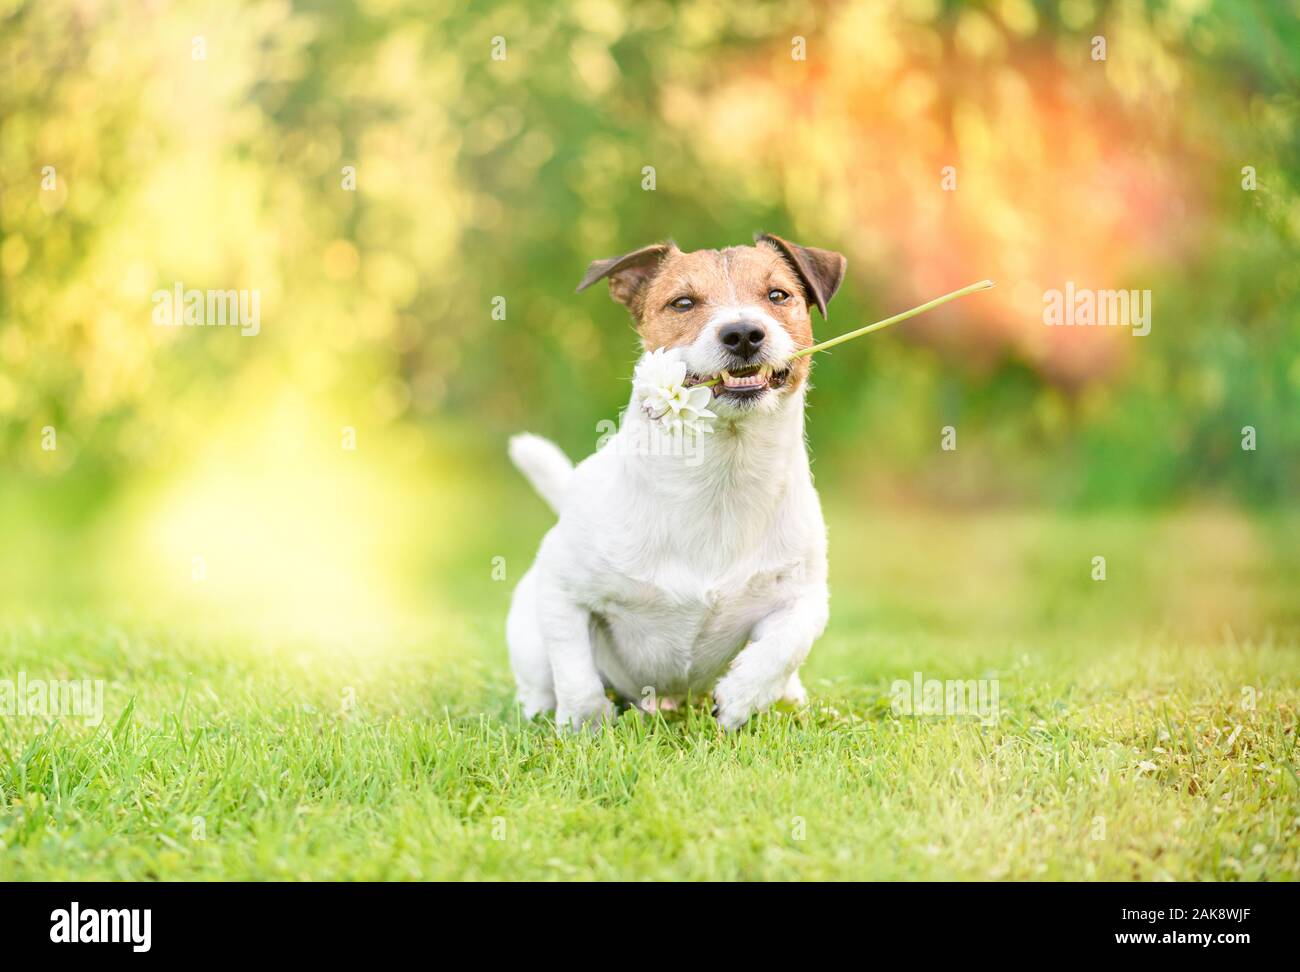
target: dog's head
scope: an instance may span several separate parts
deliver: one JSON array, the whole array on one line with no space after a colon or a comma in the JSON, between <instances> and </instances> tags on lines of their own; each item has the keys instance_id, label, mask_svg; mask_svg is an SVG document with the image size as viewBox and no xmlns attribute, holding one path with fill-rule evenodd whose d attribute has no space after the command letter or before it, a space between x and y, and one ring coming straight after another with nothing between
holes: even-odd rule
<instances>
[{"instance_id":1,"label":"dog's head","mask_svg":"<svg viewBox=\"0 0 1300 972\"><path fill-rule=\"evenodd\" d=\"M847 260L839 253L793 244L773 235L760 235L754 245L685 253L671 242L652 245L624 255L593 262L577 289L582 290L607 277L613 298L629 307L646 351L675 348L688 367L688 383L722 379L714 388L715 409L736 414L750 410L772 411L807 379L809 358L791 359L792 353L813 344L811 305L823 313L842 281Z\"/></svg>"}]
</instances>

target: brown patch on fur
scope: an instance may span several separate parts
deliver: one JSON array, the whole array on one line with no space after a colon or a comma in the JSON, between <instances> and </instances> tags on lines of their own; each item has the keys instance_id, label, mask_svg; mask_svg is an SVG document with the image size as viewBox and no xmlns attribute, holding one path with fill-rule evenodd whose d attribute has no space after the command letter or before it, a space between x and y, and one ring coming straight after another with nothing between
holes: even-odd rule
<instances>
[{"instance_id":1,"label":"brown patch on fur","mask_svg":"<svg viewBox=\"0 0 1300 972\"><path fill-rule=\"evenodd\" d=\"M799 275L805 287L806 296L818 305L824 320L827 316L827 305L837 291L844 277L847 261L843 254L814 247L803 247L771 234L756 235L756 244L766 243L775 247L783 254Z\"/></svg>"},{"instance_id":2,"label":"brown patch on fur","mask_svg":"<svg viewBox=\"0 0 1300 972\"><path fill-rule=\"evenodd\" d=\"M809 303L816 304L822 311L843 278L845 259L835 252L800 247L775 237L761 237L755 245L684 253L671 243L657 244L621 256L593 262L578 289L582 290L604 277L609 277L611 297L629 307L646 350L691 345L719 306L751 304L760 307L782 325L798 349L814 344ZM805 357L794 363L786 390L797 388L807 376L810 362ZM683 296L693 299L693 307L682 312L671 305ZM783 303L772 302L767 295L776 288L790 295Z\"/></svg>"}]
</instances>

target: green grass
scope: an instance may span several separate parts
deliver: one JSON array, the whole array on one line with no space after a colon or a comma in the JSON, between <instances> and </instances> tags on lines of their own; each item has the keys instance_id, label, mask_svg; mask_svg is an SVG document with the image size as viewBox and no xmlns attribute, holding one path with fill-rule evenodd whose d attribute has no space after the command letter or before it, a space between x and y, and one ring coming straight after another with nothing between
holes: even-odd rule
<instances>
[{"instance_id":1,"label":"green grass","mask_svg":"<svg viewBox=\"0 0 1300 972\"><path fill-rule=\"evenodd\" d=\"M115 622L111 611L14 613L0 636L0 676L108 679L104 724L0 717L0 879L943 879L1294 880L1300 872L1296 723L1300 700L1300 657L1295 634L1296 553L1279 539L1294 534L1295 521L1246 520L1223 512L1156 518L860 515L832 509L833 623L804 671L813 703L805 710L768 713L734 736L722 735L703 706L668 720L629 713L599 735L558 737L545 725L518 722L499 628L508 589L474 566L440 578L444 599L462 605L425 629L378 643L231 635L208 623ZM999 678L1001 718L991 727L963 718L893 716L887 703L890 684L920 671L933 678ZM522 565L533 537L488 533L470 540L462 563L484 566L495 549ZM1107 550L1109 580L1090 580L1089 556Z\"/></svg>"}]
</instances>

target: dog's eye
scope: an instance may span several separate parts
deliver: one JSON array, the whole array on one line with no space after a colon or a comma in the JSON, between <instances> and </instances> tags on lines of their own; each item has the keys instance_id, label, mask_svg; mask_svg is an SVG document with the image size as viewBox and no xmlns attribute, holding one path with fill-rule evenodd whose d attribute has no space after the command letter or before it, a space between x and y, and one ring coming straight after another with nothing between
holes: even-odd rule
<instances>
[{"instance_id":1,"label":"dog's eye","mask_svg":"<svg viewBox=\"0 0 1300 972\"><path fill-rule=\"evenodd\" d=\"M685 296L681 296L670 302L669 306L680 312L688 311L694 307L695 302L692 298Z\"/></svg>"},{"instance_id":2,"label":"dog's eye","mask_svg":"<svg viewBox=\"0 0 1300 972\"><path fill-rule=\"evenodd\" d=\"M773 289L768 292L768 298L772 303L779 304L783 304L790 298L790 294L780 289Z\"/></svg>"}]
</instances>

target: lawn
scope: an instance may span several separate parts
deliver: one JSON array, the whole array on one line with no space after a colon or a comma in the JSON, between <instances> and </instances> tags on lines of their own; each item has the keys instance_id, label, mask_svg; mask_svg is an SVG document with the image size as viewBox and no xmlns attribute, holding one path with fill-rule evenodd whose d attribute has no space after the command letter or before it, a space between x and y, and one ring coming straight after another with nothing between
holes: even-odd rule
<instances>
[{"instance_id":1,"label":"lawn","mask_svg":"<svg viewBox=\"0 0 1300 972\"><path fill-rule=\"evenodd\" d=\"M1294 880L1300 873L1296 723L1300 692L1297 518L1205 509L1155 516L858 512L850 502L831 502L832 623L804 670L811 701L806 710L770 712L734 735L721 734L704 704L668 718L629 711L601 734L558 737L545 724L520 724L500 630L510 584L491 580L488 562L499 551L517 575L546 520L539 507L473 535L438 577L438 618L383 638L330 639L248 632L207 620L132 620L109 608L12 610L0 636L0 676L105 679L104 721L0 717L0 880L117 879L911 879ZM997 679L1000 717L986 725L969 716L903 716L890 710L890 685L918 673L937 679ZM1107 556L1107 580L1092 579L1095 555Z\"/></svg>"}]
</instances>

